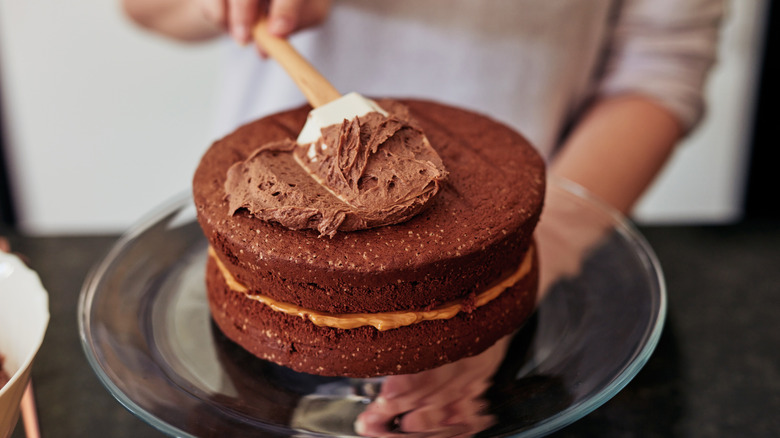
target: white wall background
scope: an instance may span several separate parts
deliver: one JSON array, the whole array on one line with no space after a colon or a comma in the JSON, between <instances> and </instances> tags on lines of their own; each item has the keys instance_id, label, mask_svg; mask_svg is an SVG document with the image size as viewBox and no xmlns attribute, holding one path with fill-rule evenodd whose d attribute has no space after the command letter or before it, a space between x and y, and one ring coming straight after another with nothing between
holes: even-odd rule
<instances>
[{"instance_id":1,"label":"white wall background","mask_svg":"<svg viewBox=\"0 0 780 438\"><path fill-rule=\"evenodd\" d=\"M33 234L120 232L147 212L177 194L189 190L191 175L202 153L208 147L213 93L220 59L216 45L184 46L147 34L131 25L122 15L116 0L0 0L0 71L10 172L22 231ZM723 223L740 218L748 149L766 0L733 1L722 39L721 61L709 82L710 110L702 126L683 144L671 164L638 207L636 218L642 223Z\"/></svg>"},{"instance_id":2,"label":"white wall background","mask_svg":"<svg viewBox=\"0 0 780 438\"><path fill-rule=\"evenodd\" d=\"M199 158L208 145L214 85L217 73L217 49L214 45L188 46L170 42L137 29L124 18L116 0L0 0L0 61L7 142L11 147L9 160L21 229L31 233L71 233L119 231L162 202L188 189L191 177Z\"/></svg>"}]
</instances>

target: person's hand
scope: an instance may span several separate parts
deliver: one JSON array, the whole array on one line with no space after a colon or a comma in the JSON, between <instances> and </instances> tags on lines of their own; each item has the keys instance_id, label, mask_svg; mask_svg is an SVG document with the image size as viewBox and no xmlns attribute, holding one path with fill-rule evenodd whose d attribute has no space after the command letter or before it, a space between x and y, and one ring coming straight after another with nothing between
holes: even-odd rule
<instances>
[{"instance_id":1,"label":"person's hand","mask_svg":"<svg viewBox=\"0 0 780 438\"><path fill-rule=\"evenodd\" d=\"M328 16L332 0L197 0L204 15L212 24L225 30L238 43L242 45L249 43L252 39L251 30L256 21L263 15L268 15L268 29L271 34L281 37L286 37L296 31L319 24Z\"/></svg>"},{"instance_id":2,"label":"person's hand","mask_svg":"<svg viewBox=\"0 0 780 438\"><path fill-rule=\"evenodd\" d=\"M0 237L0 252L3 252L10 253L10 244L7 239L1 236Z\"/></svg>"},{"instance_id":3,"label":"person's hand","mask_svg":"<svg viewBox=\"0 0 780 438\"><path fill-rule=\"evenodd\" d=\"M478 355L415 374L389 376L384 380L379 396L358 417L355 424L356 431L362 436L374 437L415 436L437 437L470 436L491 426L496 419L484 411L485 403L482 396L491 383L492 378L504 358L511 337L506 336Z\"/></svg>"}]
</instances>

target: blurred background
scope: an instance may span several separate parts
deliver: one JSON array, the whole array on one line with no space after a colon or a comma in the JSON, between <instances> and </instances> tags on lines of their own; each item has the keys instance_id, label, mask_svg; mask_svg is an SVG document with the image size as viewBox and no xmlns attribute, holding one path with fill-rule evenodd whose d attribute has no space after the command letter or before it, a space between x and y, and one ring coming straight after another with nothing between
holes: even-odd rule
<instances>
[{"instance_id":1,"label":"blurred background","mask_svg":"<svg viewBox=\"0 0 780 438\"><path fill-rule=\"evenodd\" d=\"M124 18L117 1L0 0L0 222L28 235L57 235L120 232L171 197L189 190L191 177L199 159L212 140L212 111L221 60L219 42L202 45L181 45L144 32ZM634 217L641 224L729 224L751 217L777 217L776 179L770 177L770 166L777 161L775 122L768 116L777 88L769 79L777 76L768 61L776 50L776 31L769 26L779 7L766 0L732 1L722 32L719 62L711 76L707 90L710 105L703 123L680 147L669 166L642 201Z\"/></svg>"},{"instance_id":2,"label":"blurred background","mask_svg":"<svg viewBox=\"0 0 780 438\"><path fill-rule=\"evenodd\" d=\"M92 267L116 241L116 235L171 198L190 190L191 178L200 157L213 140L215 94L223 63L221 42L185 46L141 31L124 18L118 0L0 0L0 235L8 236L12 247L28 258L50 293L50 327L32 373L43 436L157 437L163 434L131 414L106 391L81 353L81 339L76 317L79 294ZM638 377L604 406L563 431L558 437L647 437L780 436L780 379L778 373L780 334L780 270L780 209L777 190L780 137L773 107L778 101L777 64L780 3L767 0L731 0L721 36L720 59L708 82L709 109L701 125L678 149L669 166L642 201L634 218L661 262L668 288L669 310L663 334L656 351ZM12 437L25 436L21 424Z\"/></svg>"}]
</instances>

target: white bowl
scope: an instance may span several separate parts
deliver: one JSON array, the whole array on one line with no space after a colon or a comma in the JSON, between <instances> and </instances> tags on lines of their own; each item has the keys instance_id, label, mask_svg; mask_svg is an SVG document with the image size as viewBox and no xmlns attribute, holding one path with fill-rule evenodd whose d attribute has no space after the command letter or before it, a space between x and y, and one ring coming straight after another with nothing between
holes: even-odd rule
<instances>
[{"instance_id":1,"label":"white bowl","mask_svg":"<svg viewBox=\"0 0 780 438\"><path fill-rule=\"evenodd\" d=\"M39 277L14 255L0 252L0 353L6 358L3 367L10 377L10 381L0 390L0 437L6 437L12 432L18 418L20 401L29 380L32 363L42 343L49 319L48 296L40 281Z\"/></svg>"}]
</instances>

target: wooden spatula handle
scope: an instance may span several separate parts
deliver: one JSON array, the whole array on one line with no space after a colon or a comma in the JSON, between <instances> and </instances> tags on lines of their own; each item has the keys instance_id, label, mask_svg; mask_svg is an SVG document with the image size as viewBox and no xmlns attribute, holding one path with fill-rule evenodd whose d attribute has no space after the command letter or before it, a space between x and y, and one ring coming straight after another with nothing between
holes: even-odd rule
<instances>
[{"instance_id":1,"label":"wooden spatula handle","mask_svg":"<svg viewBox=\"0 0 780 438\"><path fill-rule=\"evenodd\" d=\"M258 44L286 70L311 105L316 108L341 97L341 93L319 72L286 40L270 34L267 30L267 23L265 19L260 19L253 29L253 37Z\"/></svg>"}]
</instances>

